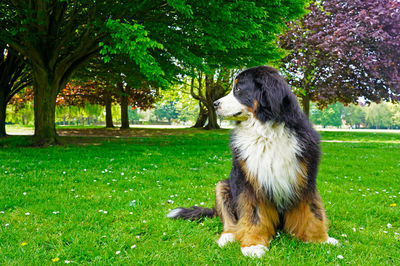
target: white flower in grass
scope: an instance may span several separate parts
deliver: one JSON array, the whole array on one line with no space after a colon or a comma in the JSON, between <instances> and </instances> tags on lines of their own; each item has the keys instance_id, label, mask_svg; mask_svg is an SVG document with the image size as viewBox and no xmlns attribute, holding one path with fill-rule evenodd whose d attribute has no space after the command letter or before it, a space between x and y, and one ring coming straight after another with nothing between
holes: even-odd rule
<instances>
[{"instance_id":1,"label":"white flower in grass","mask_svg":"<svg viewBox=\"0 0 400 266\"><path fill-rule=\"evenodd\" d=\"M4 211L0 211L0 214L4 214Z\"/></svg>"},{"instance_id":2,"label":"white flower in grass","mask_svg":"<svg viewBox=\"0 0 400 266\"><path fill-rule=\"evenodd\" d=\"M117 255L121 253L121 251L116 251L115 255L116 253Z\"/></svg>"},{"instance_id":3,"label":"white flower in grass","mask_svg":"<svg viewBox=\"0 0 400 266\"><path fill-rule=\"evenodd\" d=\"M388 228L392 228L392 226L389 222L387 225Z\"/></svg>"},{"instance_id":4,"label":"white flower in grass","mask_svg":"<svg viewBox=\"0 0 400 266\"><path fill-rule=\"evenodd\" d=\"M25 192L23 192L24 197L26 195L28 194Z\"/></svg>"},{"instance_id":5,"label":"white flower in grass","mask_svg":"<svg viewBox=\"0 0 400 266\"><path fill-rule=\"evenodd\" d=\"M338 255L337 257L338 259L342 259L345 258L341 255Z\"/></svg>"},{"instance_id":6,"label":"white flower in grass","mask_svg":"<svg viewBox=\"0 0 400 266\"><path fill-rule=\"evenodd\" d=\"M86 170L88 169L83 169L84 172L88 171Z\"/></svg>"},{"instance_id":7,"label":"white flower in grass","mask_svg":"<svg viewBox=\"0 0 400 266\"><path fill-rule=\"evenodd\" d=\"M136 245L132 245L131 248L132 249L136 247Z\"/></svg>"},{"instance_id":8,"label":"white flower in grass","mask_svg":"<svg viewBox=\"0 0 400 266\"><path fill-rule=\"evenodd\" d=\"M54 211L51 213L55 214L59 214L59 211Z\"/></svg>"},{"instance_id":9,"label":"white flower in grass","mask_svg":"<svg viewBox=\"0 0 400 266\"><path fill-rule=\"evenodd\" d=\"M69 264L71 262L68 260L63 261L66 263L64 264Z\"/></svg>"},{"instance_id":10,"label":"white flower in grass","mask_svg":"<svg viewBox=\"0 0 400 266\"><path fill-rule=\"evenodd\" d=\"M63 170L63 174L66 174L65 170L64 172Z\"/></svg>"},{"instance_id":11,"label":"white flower in grass","mask_svg":"<svg viewBox=\"0 0 400 266\"><path fill-rule=\"evenodd\" d=\"M28 212L26 212L25 215L27 215L27 216L31 214Z\"/></svg>"},{"instance_id":12,"label":"white flower in grass","mask_svg":"<svg viewBox=\"0 0 400 266\"><path fill-rule=\"evenodd\" d=\"M123 174L125 173L121 172L121 176L125 175Z\"/></svg>"},{"instance_id":13,"label":"white flower in grass","mask_svg":"<svg viewBox=\"0 0 400 266\"><path fill-rule=\"evenodd\" d=\"M8 227L9 225L9 223L7 223L6 222L5 227Z\"/></svg>"}]
</instances>

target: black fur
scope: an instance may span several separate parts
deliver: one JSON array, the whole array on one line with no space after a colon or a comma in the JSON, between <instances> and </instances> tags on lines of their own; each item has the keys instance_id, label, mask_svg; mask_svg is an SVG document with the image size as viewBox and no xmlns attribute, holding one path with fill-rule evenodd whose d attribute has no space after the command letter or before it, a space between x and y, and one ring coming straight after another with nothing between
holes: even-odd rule
<instances>
[{"instance_id":1,"label":"black fur","mask_svg":"<svg viewBox=\"0 0 400 266\"><path fill-rule=\"evenodd\" d=\"M170 218L176 219L180 218L182 219L195 220L207 217L211 218L217 215L215 208L209 209L211 208L206 208L194 206L193 206L189 208L179 208L180 210L177 216L176 217L172 217Z\"/></svg>"}]
</instances>

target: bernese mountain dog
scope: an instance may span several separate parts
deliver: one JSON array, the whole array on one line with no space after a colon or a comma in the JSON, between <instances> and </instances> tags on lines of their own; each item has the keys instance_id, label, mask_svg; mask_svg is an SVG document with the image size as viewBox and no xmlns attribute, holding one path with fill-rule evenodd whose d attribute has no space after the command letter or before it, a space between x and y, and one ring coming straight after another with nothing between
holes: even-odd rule
<instances>
[{"instance_id":1,"label":"bernese mountain dog","mask_svg":"<svg viewBox=\"0 0 400 266\"><path fill-rule=\"evenodd\" d=\"M321 198L316 187L317 170L320 158L319 135L313 128L305 114L301 111L297 99L276 69L265 65L245 70L237 75L231 93L213 103L218 115L225 118L236 120L237 124L231 136L231 148L233 156L233 165L229 179L218 182L215 189L215 208L211 209L199 207L173 209L167 216L171 218L195 219L218 216L223 224L223 231L217 243L221 247L236 240L240 242L242 252L245 256L260 257L267 251L270 243L277 231L281 229L302 241L338 244L337 240L328 236L328 222Z\"/></svg>"}]
</instances>

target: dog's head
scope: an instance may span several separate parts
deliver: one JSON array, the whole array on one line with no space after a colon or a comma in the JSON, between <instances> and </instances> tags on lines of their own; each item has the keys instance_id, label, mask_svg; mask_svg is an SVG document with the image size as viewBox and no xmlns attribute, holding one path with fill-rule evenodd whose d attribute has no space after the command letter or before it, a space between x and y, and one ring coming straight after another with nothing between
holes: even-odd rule
<instances>
[{"instance_id":1,"label":"dog's head","mask_svg":"<svg viewBox=\"0 0 400 266\"><path fill-rule=\"evenodd\" d=\"M263 122L269 121L282 122L300 112L296 97L293 94L286 83L274 68L266 66L258 66L260 67L250 68L238 74L234 82L232 90L229 94L214 102L214 105L218 115L225 118L240 121L247 120L252 115L257 119Z\"/></svg>"}]
</instances>

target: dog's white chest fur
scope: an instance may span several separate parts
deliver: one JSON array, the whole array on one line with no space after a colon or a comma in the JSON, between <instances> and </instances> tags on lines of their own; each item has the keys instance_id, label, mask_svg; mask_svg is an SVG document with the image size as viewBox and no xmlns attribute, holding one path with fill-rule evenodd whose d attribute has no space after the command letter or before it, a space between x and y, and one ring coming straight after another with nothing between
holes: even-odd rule
<instances>
[{"instance_id":1,"label":"dog's white chest fur","mask_svg":"<svg viewBox=\"0 0 400 266\"><path fill-rule=\"evenodd\" d=\"M298 175L301 170L298 160L296 156L302 151L296 138L283 124L263 123L251 117L250 119L241 123L236 129L232 141L232 147L236 149L239 153L239 159L245 161L248 172L257 179L259 188L272 195L278 209L283 209L289 202L296 192L296 188L298 181Z\"/></svg>"}]
</instances>

